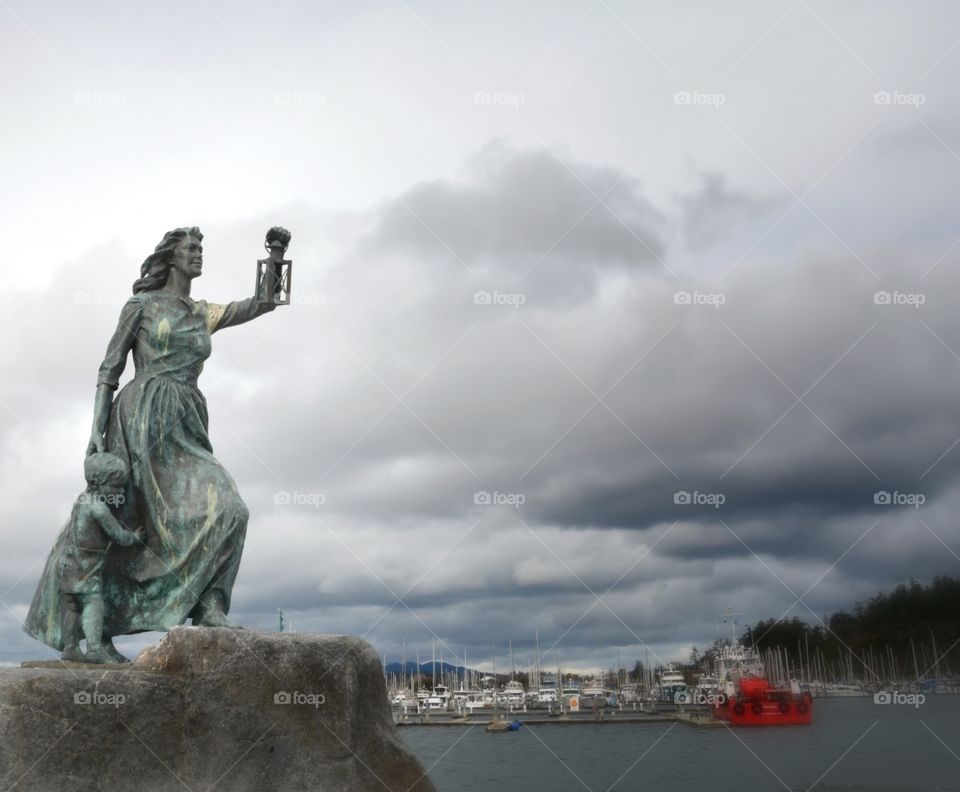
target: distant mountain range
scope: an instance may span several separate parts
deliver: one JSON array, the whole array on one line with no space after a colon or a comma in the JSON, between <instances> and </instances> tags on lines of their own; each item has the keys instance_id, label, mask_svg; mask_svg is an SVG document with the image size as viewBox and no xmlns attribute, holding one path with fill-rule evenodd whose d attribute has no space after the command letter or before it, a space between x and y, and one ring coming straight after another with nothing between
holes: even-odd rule
<instances>
[{"instance_id":1,"label":"distant mountain range","mask_svg":"<svg viewBox=\"0 0 960 792\"><path fill-rule=\"evenodd\" d=\"M467 669L461 666L455 666L445 662L424 662L419 665L419 673L425 675L430 676L436 674L436 676L445 675L462 675L466 670L475 673L483 673L472 669ZM397 674L404 673L408 675L418 673L418 667L415 661L408 661L405 665L399 662L390 662L385 667L386 674Z\"/></svg>"}]
</instances>

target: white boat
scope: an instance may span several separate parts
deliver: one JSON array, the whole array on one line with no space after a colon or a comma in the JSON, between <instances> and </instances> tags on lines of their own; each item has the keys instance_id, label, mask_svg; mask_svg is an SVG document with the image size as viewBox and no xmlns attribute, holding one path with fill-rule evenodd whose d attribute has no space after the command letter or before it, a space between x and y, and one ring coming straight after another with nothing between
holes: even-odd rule
<instances>
[{"instance_id":1,"label":"white boat","mask_svg":"<svg viewBox=\"0 0 960 792\"><path fill-rule=\"evenodd\" d=\"M610 706L616 704L616 694L612 689L597 685L591 685L583 688L581 695L581 708L590 708L595 705L599 707Z\"/></svg>"},{"instance_id":2,"label":"white boat","mask_svg":"<svg viewBox=\"0 0 960 792\"><path fill-rule=\"evenodd\" d=\"M473 698L482 697L482 690L475 688L468 689L460 688L452 693L452 698L455 703L467 701Z\"/></svg>"},{"instance_id":3,"label":"white boat","mask_svg":"<svg viewBox=\"0 0 960 792\"><path fill-rule=\"evenodd\" d=\"M720 681L715 677L707 675L701 675L694 689L698 703L710 697L715 696L720 692Z\"/></svg>"},{"instance_id":4,"label":"white boat","mask_svg":"<svg viewBox=\"0 0 960 792\"><path fill-rule=\"evenodd\" d=\"M539 687L536 692L536 703L542 705L549 705L558 702L560 692L556 676L549 674L544 674L541 678Z\"/></svg>"},{"instance_id":5,"label":"white boat","mask_svg":"<svg viewBox=\"0 0 960 792\"><path fill-rule=\"evenodd\" d=\"M563 704L568 705L570 704L571 700L575 699L579 703L582 691L580 687L572 686L562 688L561 693L561 700Z\"/></svg>"},{"instance_id":6,"label":"white boat","mask_svg":"<svg viewBox=\"0 0 960 792\"><path fill-rule=\"evenodd\" d=\"M525 702L525 692L521 683L511 679L505 686L499 697L499 701L505 705L511 707L522 707Z\"/></svg>"},{"instance_id":7,"label":"white boat","mask_svg":"<svg viewBox=\"0 0 960 792\"><path fill-rule=\"evenodd\" d=\"M419 700L408 691L399 691L391 698L391 702L394 707L399 709L403 712L416 711L419 707Z\"/></svg>"},{"instance_id":8,"label":"white boat","mask_svg":"<svg viewBox=\"0 0 960 792\"><path fill-rule=\"evenodd\" d=\"M406 713L412 711L418 711L420 701L410 690L402 689L400 690L395 690L390 693L390 700L392 707Z\"/></svg>"},{"instance_id":9,"label":"white boat","mask_svg":"<svg viewBox=\"0 0 960 792\"><path fill-rule=\"evenodd\" d=\"M626 686L620 688L619 693L620 700L621 700L626 704L631 704L641 700L641 694L636 686Z\"/></svg>"},{"instance_id":10,"label":"white boat","mask_svg":"<svg viewBox=\"0 0 960 792\"><path fill-rule=\"evenodd\" d=\"M549 704L557 702L557 690L555 686L549 687L540 687L537 693L537 702L541 704Z\"/></svg>"},{"instance_id":11,"label":"white boat","mask_svg":"<svg viewBox=\"0 0 960 792\"><path fill-rule=\"evenodd\" d=\"M494 701L493 697L482 692L475 694L471 694L469 698L463 702L463 707L471 712L478 709L489 709L494 707Z\"/></svg>"},{"instance_id":12,"label":"white boat","mask_svg":"<svg viewBox=\"0 0 960 792\"><path fill-rule=\"evenodd\" d=\"M871 695L868 691L856 685L840 683L828 683L822 686L823 697L861 697Z\"/></svg>"},{"instance_id":13,"label":"white boat","mask_svg":"<svg viewBox=\"0 0 960 792\"><path fill-rule=\"evenodd\" d=\"M686 696L687 692L687 686L683 672L677 670L674 664L671 663L661 669L659 676L659 684L653 691L655 700L674 702L678 697L682 698Z\"/></svg>"},{"instance_id":14,"label":"white boat","mask_svg":"<svg viewBox=\"0 0 960 792\"><path fill-rule=\"evenodd\" d=\"M440 684L435 686L434 690L430 695L433 697L440 698L445 707L451 696L451 694L447 686Z\"/></svg>"}]
</instances>

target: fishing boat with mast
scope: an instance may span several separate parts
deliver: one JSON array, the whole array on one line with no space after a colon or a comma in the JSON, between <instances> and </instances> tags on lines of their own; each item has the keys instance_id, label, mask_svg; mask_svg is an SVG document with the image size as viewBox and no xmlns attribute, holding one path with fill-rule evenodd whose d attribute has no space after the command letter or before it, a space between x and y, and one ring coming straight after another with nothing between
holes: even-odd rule
<instances>
[{"instance_id":1,"label":"fishing boat with mast","mask_svg":"<svg viewBox=\"0 0 960 792\"><path fill-rule=\"evenodd\" d=\"M809 692L802 691L799 682L793 678L785 685L777 686L768 679L764 665L755 649L744 645L736 636L736 627L731 626L731 642L721 647L717 658L721 685L721 694L716 697L713 706L713 717L737 726L803 725L812 723L812 698Z\"/></svg>"}]
</instances>

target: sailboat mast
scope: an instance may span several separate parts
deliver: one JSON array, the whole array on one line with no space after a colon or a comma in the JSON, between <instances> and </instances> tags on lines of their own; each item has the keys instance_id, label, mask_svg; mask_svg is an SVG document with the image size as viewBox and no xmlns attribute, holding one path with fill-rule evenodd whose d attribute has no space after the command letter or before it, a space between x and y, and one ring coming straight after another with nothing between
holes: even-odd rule
<instances>
[{"instance_id":1,"label":"sailboat mast","mask_svg":"<svg viewBox=\"0 0 960 792\"><path fill-rule=\"evenodd\" d=\"M496 658L496 647L494 642L493 647L493 687L494 709L494 716L495 720L498 719L498 703L499 697L497 687Z\"/></svg>"},{"instance_id":2,"label":"sailboat mast","mask_svg":"<svg viewBox=\"0 0 960 792\"><path fill-rule=\"evenodd\" d=\"M541 660L539 638L539 632L538 629L535 633L536 655L536 686L538 690L541 685Z\"/></svg>"}]
</instances>

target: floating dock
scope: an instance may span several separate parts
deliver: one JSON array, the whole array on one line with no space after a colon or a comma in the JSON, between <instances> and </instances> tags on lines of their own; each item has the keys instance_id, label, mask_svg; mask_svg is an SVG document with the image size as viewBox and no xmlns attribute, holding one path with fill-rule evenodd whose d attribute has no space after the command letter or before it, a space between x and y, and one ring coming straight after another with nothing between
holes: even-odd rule
<instances>
[{"instance_id":1,"label":"floating dock","mask_svg":"<svg viewBox=\"0 0 960 792\"><path fill-rule=\"evenodd\" d=\"M650 713L613 711L596 714L592 712L567 713L561 716L551 716L544 712L531 711L526 713L515 712L496 719L492 713L474 714L465 717L452 713L432 713L428 715L414 715L394 720L398 726L427 726L431 727L448 726L469 726L486 727L496 723L508 724L514 720L519 720L526 726L556 725L561 726L588 725L647 724L679 723L692 728L701 729L724 728L725 724L707 712Z\"/></svg>"}]
</instances>

